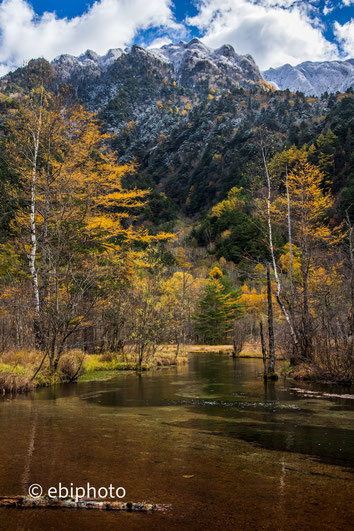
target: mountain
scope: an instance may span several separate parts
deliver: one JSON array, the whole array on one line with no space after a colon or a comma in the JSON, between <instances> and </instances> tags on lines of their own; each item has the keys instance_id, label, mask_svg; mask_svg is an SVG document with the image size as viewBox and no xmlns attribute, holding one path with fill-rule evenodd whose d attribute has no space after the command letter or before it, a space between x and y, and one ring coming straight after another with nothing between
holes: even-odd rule
<instances>
[{"instance_id":1,"label":"mountain","mask_svg":"<svg viewBox=\"0 0 354 531\"><path fill-rule=\"evenodd\" d=\"M90 50L78 57L62 55L55 59L52 63L62 81L71 83L80 89L80 82L87 89L91 79L96 85L100 84L109 89L112 81L111 70L118 74L120 65L125 65L129 68L134 68L137 56L148 64L154 71L184 87L197 92L198 95L207 93L210 88L250 87L254 83L264 83L264 80L281 90L299 91L309 95L319 96L325 92L332 93L345 91L354 84L354 58L343 61L314 62L308 61L293 67L289 64L276 68L271 68L263 72L263 77L251 55L238 55L232 46L226 44L215 50L205 46L199 39L195 38L187 43L182 41L177 44L169 44L157 49L145 49L137 45L124 49L111 49L103 57ZM114 82L113 91L118 87Z\"/></svg>"},{"instance_id":2,"label":"mountain","mask_svg":"<svg viewBox=\"0 0 354 531\"><path fill-rule=\"evenodd\" d=\"M262 77L256 64L250 55L238 55L231 45L224 45L215 50L209 48L196 38L187 43L182 41L178 44L172 44L166 45L159 49L152 49L151 53L173 65L173 69L177 82L190 88L194 88L198 81L198 73L203 72L204 76L207 74L211 83L216 83L220 80L223 84L227 80L236 86L241 86L245 83L262 81Z\"/></svg>"},{"instance_id":3,"label":"mountain","mask_svg":"<svg viewBox=\"0 0 354 531\"><path fill-rule=\"evenodd\" d=\"M354 94L333 94L320 98L307 97L301 92L277 91L263 79L251 56L238 55L231 46L225 45L216 50L209 49L196 38L188 43L183 42L164 46L160 49L145 49L136 45L124 50L114 48L102 57L90 50L78 57L63 55L55 59L51 64L42 59L33 60L26 66L0 79L0 126L2 113L5 117L12 98L44 81L47 89L57 91L60 85L71 85L70 97L76 97L91 110L96 112L104 129L115 132L114 148L122 162L136 160L140 170L126 185L151 188L152 196L146 216L154 223L169 222L176 213L194 217L202 215L234 186L250 190L258 171L259 147L259 131L266 132L272 139L272 149L276 151L291 145L313 144L330 129L337 137L335 165L331 176L335 193L346 187L354 190L348 179L351 171L350 155L354 140ZM352 191L346 200L350 204Z\"/></svg>"},{"instance_id":4,"label":"mountain","mask_svg":"<svg viewBox=\"0 0 354 531\"><path fill-rule=\"evenodd\" d=\"M223 86L228 88L246 86L263 81L261 74L252 57L248 55L238 55L231 45L225 45L213 51L196 38L187 43L182 41L177 44L170 44L158 49L145 49L137 45L124 49L112 49L105 56L100 56L94 52L89 50L79 57L67 55L62 55L55 59L52 63L61 80L76 85L85 84L85 89L79 85L78 89L87 93L87 83L94 81L97 89L109 93L116 90L120 83L121 74L127 70L136 68L137 60L146 65L150 72L155 77L159 75L168 80L173 80L178 84L195 91L199 94L208 92L210 88Z\"/></svg>"},{"instance_id":5,"label":"mountain","mask_svg":"<svg viewBox=\"0 0 354 531\"><path fill-rule=\"evenodd\" d=\"M278 68L271 68L263 72L263 76L265 80L281 90L300 91L307 95L312 95L319 96L326 92L331 93L340 92L344 92L350 87L354 87L354 59L349 59L345 61L304 62L296 66L286 64Z\"/></svg>"}]
</instances>

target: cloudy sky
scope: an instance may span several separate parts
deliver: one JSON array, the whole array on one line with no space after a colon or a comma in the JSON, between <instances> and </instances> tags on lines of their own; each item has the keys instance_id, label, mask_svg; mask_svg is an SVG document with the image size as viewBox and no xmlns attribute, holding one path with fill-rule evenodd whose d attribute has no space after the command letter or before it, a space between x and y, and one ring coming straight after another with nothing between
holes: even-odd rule
<instances>
[{"instance_id":1,"label":"cloudy sky","mask_svg":"<svg viewBox=\"0 0 354 531\"><path fill-rule=\"evenodd\" d=\"M109 48L124 47L137 43L146 46L160 46L166 43L198 37L207 45L213 48L226 43L232 44L238 53L251 53L262 69L279 66L285 63L295 64L308 60L330 60L354 57L354 0L151 0L30 0L1 0L0 5L0 76L35 57L44 57L49 60L62 53L78 55L89 48L103 55Z\"/></svg>"}]
</instances>

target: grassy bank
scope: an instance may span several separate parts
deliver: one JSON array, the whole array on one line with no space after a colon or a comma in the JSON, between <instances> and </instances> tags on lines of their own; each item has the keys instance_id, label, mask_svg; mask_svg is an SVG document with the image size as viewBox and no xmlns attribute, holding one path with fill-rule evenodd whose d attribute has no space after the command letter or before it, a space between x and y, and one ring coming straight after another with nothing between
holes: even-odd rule
<instances>
[{"instance_id":1,"label":"grassy bank","mask_svg":"<svg viewBox=\"0 0 354 531\"><path fill-rule=\"evenodd\" d=\"M190 345L186 346L187 353L210 353L215 352L221 354L227 354L231 356L233 352L233 345L227 344L229 345ZM262 359L261 346L259 342L245 342L242 351L236 356L239 358L256 358ZM281 353L276 353L276 360L283 360Z\"/></svg>"},{"instance_id":2,"label":"grassy bank","mask_svg":"<svg viewBox=\"0 0 354 531\"><path fill-rule=\"evenodd\" d=\"M47 361L43 365L39 373L32 379L41 362L43 354L39 352L26 350L18 351L11 351L0 354L0 394L23 392L29 391L38 387L48 386L58 383L76 381L84 381L108 379L114 376L117 371L127 371L147 370L162 367L168 367L185 363L188 359L188 355L194 353L214 353L232 355L233 345L187 345L183 350L182 347L176 360L176 345L161 345L153 357L146 358L140 367L135 353L127 352L123 355L110 352L99 354L86 354L80 350L72 350L64 354L59 363L57 371L53 375ZM257 343L246 343L243 350L239 355L240 358L261 358L260 347Z\"/></svg>"},{"instance_id":3,"label":"grassy bank","mask_svg":"<svg viewBox=\"0 0 354 531\"><path fill-rule=\"evenodd\" d=\"M160 347L154 357L147 359L139 366L137 357L134 353L119 354L108 352L101 354L86 354L80 350L73 350L64 354L59 362L57 371L53 374L46 360L37 376L33 377L42 360L43 354L35 351L11 351L0 354L0 394L27 392L38 387L49 386L57 383L70 382L78 380L84 380L105 379L111 377L118 371L127 371L148 370L154 368L172 366L187 362L187 356L182 353L176 359L174 346Z\"/></svg>"},{"instance_id":4,"label":"grassy bank","mask_svg":"<svg viewBox=\"0 0 354 531\"><path fill-rule=\"evenodd\" d=\"M315 360L312 364L304 363L292 368L291 369L289 376L295 380L299 381L320 383L329 384L336 384L350 386L354 383L354 376L353 371L346 367L336 366L334 368L330 366L324 366Z\"/></svg>"}]
</instances>

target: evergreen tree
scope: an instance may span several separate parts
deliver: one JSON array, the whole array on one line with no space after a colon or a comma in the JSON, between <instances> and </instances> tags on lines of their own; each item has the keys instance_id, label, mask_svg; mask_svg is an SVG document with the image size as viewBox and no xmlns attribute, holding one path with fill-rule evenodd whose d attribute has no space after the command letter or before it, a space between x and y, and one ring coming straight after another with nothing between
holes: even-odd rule
<instances>
[{"instance_id":1,"label":"evergreen tree","mask_svg":"<svg viewBox=\"0 0 354 531\"><path fill-rule=\"evenodd\" d=\"M238 318L242 315L242 306L240 302L240 294L235 290L227 276L223 275L222 271L218 267L214 267L209 274L209 279L206 286L205 291L198 304L198 310L195 315L196 329L205 343L214 344L222 343L226 341L230 332L232 331L234 320Z\"/></svg>"}]
</instances>

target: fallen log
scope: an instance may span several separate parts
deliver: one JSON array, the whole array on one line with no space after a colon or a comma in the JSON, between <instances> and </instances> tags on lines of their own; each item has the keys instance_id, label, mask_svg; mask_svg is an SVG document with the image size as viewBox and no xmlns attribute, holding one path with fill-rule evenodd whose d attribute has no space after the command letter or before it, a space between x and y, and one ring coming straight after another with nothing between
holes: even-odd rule
<instances>
[{"instance_id":1,"label":"fallen log","mask_svg":"<svg viewBox=\"0 0 354 531\"><path fill-rule=\"evenodd\" d=\"M157 505L143 502L136 503L130 502L114 502L100 501L89 499L82 499L76 500L72 498L52 498L48 496L37 498L35 499L30 497L18 496L10 497L0 496L0 507L27 508L53 508L76 509L103 510L110 510L134 512L148 512L158 510L163 508Z\"/></svg>"},{"instance_id":2,"label":"fallen log","mask_svg":"<svg viewBox=\"0 0 354 531\"><path fill-rule=\"evenodd\" d=\"M312 391L300 388L292 387L291 390L300 393L304 394L306 397L317 398L331 398L350 399L354 400L354 395L350 394L338 394L322 392Z\"/></svg>"}]
</instances>

